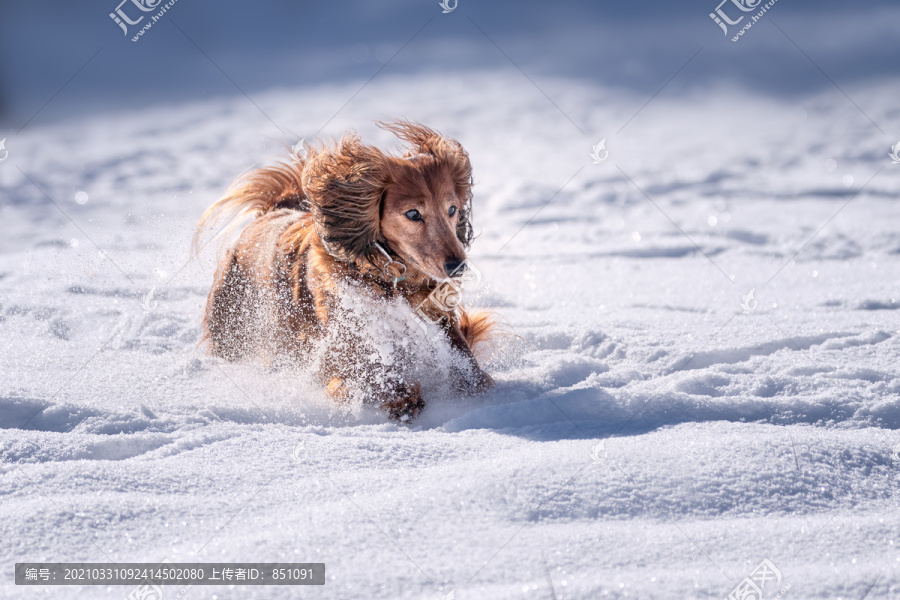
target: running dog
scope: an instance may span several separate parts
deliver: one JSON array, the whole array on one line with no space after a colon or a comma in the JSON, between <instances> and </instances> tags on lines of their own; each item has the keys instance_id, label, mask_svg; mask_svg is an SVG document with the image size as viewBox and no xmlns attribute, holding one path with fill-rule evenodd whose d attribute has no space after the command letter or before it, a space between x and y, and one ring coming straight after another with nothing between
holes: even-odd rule
<instances>
[{"instance_id":1,"label":"running dog","mask_svg":"<svg viewBox=\"0 0 900 600\"><path fill-rule=\"evenodd\" d=\"M427 301L442 284L451 283L466 272L466 252L472 240L472 170L468 154L458 142L420 124L398 121L378 124L408 144L408 150L400 157L363 143L356 134L345 134L336 144L303 146L291 161L252 171L237 180L224 198L212 205L202 216L195 240L219 220L253 217L219 263L207 302L203 324L203 339L212 355L229 360L286 356L302 361L325 342L316 368L327 394L339 402L347 401L358 381L367 380L367 399L383 407L394 420L407 421L418 415L425 406L419 381L407 380L402 370L390 364L374 365L366 359L361 331L328 336L335 326L348 285L375 298L402 298L424 318L438 324L465 367L454 374L457 390L473 393L493 387L493 380L478 366L473 349L489 339L494 328L489 314Z\"/></svg>"}]
</instances>

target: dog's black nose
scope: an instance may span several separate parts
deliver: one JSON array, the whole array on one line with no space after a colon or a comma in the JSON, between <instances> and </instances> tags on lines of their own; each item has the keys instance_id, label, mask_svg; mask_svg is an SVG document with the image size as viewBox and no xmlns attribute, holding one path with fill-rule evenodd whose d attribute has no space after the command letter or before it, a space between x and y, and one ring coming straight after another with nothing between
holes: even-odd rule
<instances>
[{"instance_id":1,"label":"dog's black nose","mask_svg":"<svg viewBox=\"0 0 900 600\"><path fill-rule=\"evenodd\" d=\"M460 261L451 260L444 263L444 268L445 272L449 277L460 276L465 272L466 266L464 262Z\"/></svg>"}]
</instances>

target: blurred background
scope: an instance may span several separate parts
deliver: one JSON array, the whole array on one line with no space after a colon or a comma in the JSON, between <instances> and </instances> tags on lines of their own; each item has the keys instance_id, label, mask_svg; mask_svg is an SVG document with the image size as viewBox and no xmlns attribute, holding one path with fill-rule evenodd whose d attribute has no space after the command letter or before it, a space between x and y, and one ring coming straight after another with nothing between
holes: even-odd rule
<instances>
[{"instance_id":1,"label":"blurred background","mask_svg":"<svg viewBox=\"0 0 900 600\"><path fill-rule=\"evenodd\" d=\"M121 0L47 0L40 2L4 2L0 8L0 133L17 130L41 108L37 123L89 112L105 112L204 98L259 91L370 78L376 73L441 72L510 66L506 55L534 79L549 74L586 78L602 85L652 93L677 72L696 51L703 50L673 81L669 91L715 85L737 85L772 94L799 94L832 85L829 77L841 86L898 75L897 30L900 8L895 1L780 0L749 34L734 44L709 17L719 0L570 2L458 1L467 9L442 15L437 0L402 0L325 2L178 0L157 24L136 43L129 40L142 24L130 27L127 37L110 17ZM127 0L121 10L135 17L141 13ZM737 15L729 1L722 9ZM810 68L810 58L822 69Z\"/></svg>"}]
</instances>

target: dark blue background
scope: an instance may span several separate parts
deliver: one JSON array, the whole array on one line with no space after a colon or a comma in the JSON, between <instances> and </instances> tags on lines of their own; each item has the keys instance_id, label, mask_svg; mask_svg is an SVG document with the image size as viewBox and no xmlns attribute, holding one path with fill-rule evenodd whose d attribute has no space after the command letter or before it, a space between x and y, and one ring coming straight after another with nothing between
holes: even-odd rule
<instances>
[{"instance_id":1,"label":"dark blue background","mask_svg":"<svg viewBox=\"0 0 900 600\"><path fill-rule=\"evenodd\" d=\"M650 93L656 91L702 46L702 52L672 83L667 91L732 83L775 95L798 94L831 85L828 76L842 87L898 75L900 9L895 1L780 0L738 43L730 42L708 16L719 0L560 2L483 2L460 0L456 11L442 15L437 0L401 0L332 2L179 0L137 44L130 41L108 16L119 0L4 2L0 10L0 125L4 130L17 129L45 104L100 49L99 53L34 120L44 123L86 111L103 112L195 98L238 94L235 83L249 94L274 87L289 87L372 77L383 65L383 60L429 23L382 73L437 72L475 68L513 68L507 58L472 24L478 24L514 62L539 82L557 74ZM775 26L775 22L826 73L827 77Z\"/></svg>"}]
</instances>

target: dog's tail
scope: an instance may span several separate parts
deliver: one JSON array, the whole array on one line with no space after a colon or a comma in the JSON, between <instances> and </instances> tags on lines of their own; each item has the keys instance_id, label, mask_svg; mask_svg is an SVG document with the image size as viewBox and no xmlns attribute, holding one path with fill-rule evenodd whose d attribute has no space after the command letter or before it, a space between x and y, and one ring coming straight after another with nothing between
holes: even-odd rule
<instances>
[{"instance_id":1,"label":"dog's tail","mask_svg":"<svg viewBox=\"0 0 900 600\"><path fill-rule=\"evenodd\" d=\"M460 315L459 324L463 336L470 348L476 356L483 353L484 349L479 347L486 345L490 345L498 326L493 314L491 311L483 310L477 310L467 311L463 310Z\"/></svg>"},{"instance_id":2,"label":"dog's tail","mask_svg":"<svg viewBox=\"0 0 900 600\"><path fill-rule=\"evenodd\" d=\"M224 197L217 201L206 210L199 221L193 240L192 253L196 254L201 237L205 231L225 220L225 224L213 237L223 233L227 235L250 217L257 217L278 209L309 210L309 204L302 187L302 174L305 161L295 161L290 163L280 163L275 165L246 172L235 180Z\"/></svg>"}]
</instances>

